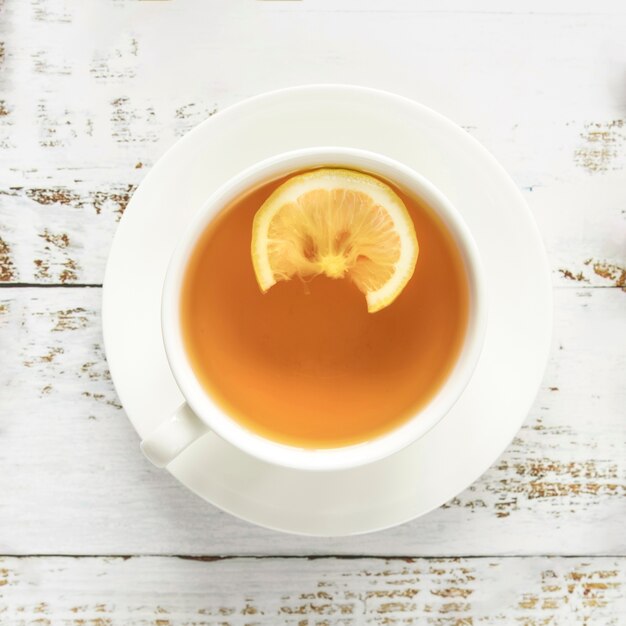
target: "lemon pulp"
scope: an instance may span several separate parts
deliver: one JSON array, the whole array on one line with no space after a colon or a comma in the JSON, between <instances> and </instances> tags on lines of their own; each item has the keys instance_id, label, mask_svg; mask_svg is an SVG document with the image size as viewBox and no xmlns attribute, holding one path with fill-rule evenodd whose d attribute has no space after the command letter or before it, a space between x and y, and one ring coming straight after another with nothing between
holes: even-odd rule
<instances>
[{"instance_id":1,"label":"lemon pulp","mask_svg":"<svg viewBox=\"0 0 626 626\"><path fill-rule=\"evenodd\" d=\"M294 176L277 188L257 211L253 223L251 251L255 275L261 290L265 292L278 282L296 277L308 278L323 274L332 279L349 278L366 297L368 311L372 313L383 309L396 299L412 276L418 256L419 248L413 222L402 200L388 185L374 177L357 171L335 168L324 168Z\"/></svg>"}]
</instances>

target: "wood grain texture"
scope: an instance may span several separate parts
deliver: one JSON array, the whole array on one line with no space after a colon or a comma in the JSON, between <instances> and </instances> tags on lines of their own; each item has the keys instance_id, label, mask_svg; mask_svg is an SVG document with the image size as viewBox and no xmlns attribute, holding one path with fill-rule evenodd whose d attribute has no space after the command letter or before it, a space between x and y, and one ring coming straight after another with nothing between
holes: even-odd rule
<instances>
[{"instance_id":1,"label":"wood grain texture","mask_svg":"<svg viewBox=\"0 0 626 626\"><path fill-rule=\"evenodd\" d=\"M0 340L5 360L0 388L4 471L0 475L0 553L25 554L319 554L435 555L516 554L626 554L626 435L624 428L626 349L623 325L626 313L626 295L619 289L562 289L557 291L554 350L541 392L524 426L505 453L481 479L441 509L417 521L387 532L349 539L332 540L292 537L259 529L219 512L179 486L170 475L152 467L139 453L137 437L120 407L103 356L100 322L100 289L0 289Z\"/></svg>"},{"instance_id":2,"label":"wood grain texture","mask_svg":"<svg viewBox=\"0 0 626 626\"><path fill-rule=\"evenodd\" d=\"M0 188L0 283L55 284L101 284L110 243L117 223L140 179L131 169L124 182L77 182L67 186L33 186ZM623 175L606 175L601 178L585 177L580 181L526 189L524 194L540 226L549 255L555 284L559 286L589 286L626 288L626 217L626 186Z\"/></svg>"},{"instance_id":3,"label":"wood grain texture","mask_svg":"<svg viewBox=\"0 0 626 626\"><path fill-rule=\"evenodd\" d=\"M297 626L428 624L434 626L456 626L521 624L525 626L624 626L626 611L626 558L569 559L561 558L386 559L235 559L211 561L152 557L110 558L7 558L0 560L0 623L16 626L87 626L109 626L116 623L128 626L231 626L287 624Z\"/></svg>"},{"instance_id":4,"label":"wood grain texture","mask_svg":"<svg viewBox=\"0 0 626 626\"><path fill-rule=\"evenodd\" d=\"M155 555L126 557L4 557L0 562L0 625L5 626L172 626L216 624L432 624L438 626L490 624L624 626L625 618L626 496L626 333L626 102L624 94L626 11L619 1L524 2L436 0L322 0L293 2L233 0L70 2L63 0L0 0L0 554ZM342 540L301 538L264 531L215 510L146 462L112 385L104 357L100 325L100 286L111 239L131 196L148 169L171 144L197 124L239 100L275 88L314 82L347 82L388 89L415 99L453 118L500 160L524 193L544 237L557 290L554 349L543 386L528 419L505 453L480 480L437 511L388 532ZM288 558L190 560L169 555L338 555L431 556L487 555L463 559ZM503 557L535 554L592 555L571 557Z\"/></svg>"},{"instance_id":5,"label":"wood grain texture","mask_svg":"<svg viewBox=\"0 0 626 626\"><path fill-rule=\"evenodd\" d=\"M5 1L2 10L0 85L0 282L100 284L112 235L132 193L151 164L179 137L215 112L247 96L283 86L311 82L349 82L388 88L423 102L450 116L490 149L520 185L542 227L557 284L624 285L626 241L614 229L624 227L626 142L621 79L615 61L622 57L626 15L610 2L582 16L578 6L554 14L537 5L534 9L503 11L486 1L469 11L453 11L453 5L398 3L392 8L380 0L347 4L339 9L328 3L290 2L163 2L69 3L59 0ZM377 26L369 37L348 37L345 33L365 31L374 18ZM559 53L544 59L558 40ZM284 50L290 50L290 64L283 63ZM534 46L525 45L530 32ZM316 54L310 54L313 34Z\"/></svg>"}]
</instances>

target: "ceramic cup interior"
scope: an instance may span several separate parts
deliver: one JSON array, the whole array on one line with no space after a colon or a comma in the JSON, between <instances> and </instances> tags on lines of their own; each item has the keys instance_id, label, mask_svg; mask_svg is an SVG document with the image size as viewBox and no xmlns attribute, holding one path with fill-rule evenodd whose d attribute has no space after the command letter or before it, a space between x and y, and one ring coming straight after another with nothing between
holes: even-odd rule
<instances>
[{"instance_id":1,"label":"ceramic cup interior","mask_svg":"<svg viewBox=\"0 0 626 626\"><path fill-rule=\"evenodd\" d=\"M318 147L280 154L253 165L227 182L211 195L197 213L183 235L171 259L163 289L162 304L162 332L169 365L188 406L206 427L243 451L268 462L302 470L337 470L366 464L390 455L417 440L437 424L453 406L469 382L481 351L487 320L487 301L479 254L473 238L461 215L444 195L425 178L408 167L385 156L361 150L342 147ZM180 295L186 266L198 240L209 224L222 209L247 190L265 181L296 171L322 166L335 166L351 168L374 174L390 180L430 206L444 223L459 248L465 267L469 288L469 320L464 342L457 360L447 379L429 403L399 427L375 439L360 444L328 449L313 449L290 446L267 439L249 430L223 411L197 379L184 349L180 320Z\"/></svg>"}]
</instances>

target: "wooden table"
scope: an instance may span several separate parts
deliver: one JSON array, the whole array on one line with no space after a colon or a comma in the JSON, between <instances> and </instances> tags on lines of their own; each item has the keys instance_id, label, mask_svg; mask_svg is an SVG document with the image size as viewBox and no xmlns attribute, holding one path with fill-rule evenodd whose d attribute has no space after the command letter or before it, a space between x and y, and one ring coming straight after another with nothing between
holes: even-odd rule
<instances>
[{"instance_id":1,"label":"wooden table","mask_svg":"<svg viewBox=\"0 0 626 626\"><path fill-rule=\"evenodd\" d=\"M141 1L1 0L0 15L0 554L0 621L1 625L144 626L279 624L419 624L626 625L626 12L622 2L513 2L445 0ZM545 381L527 421L504 454L481 479L436 512L388 532L346 539L309 539L262 530L220 512L181 487L168 473L154 468L139 454L137 437L116 397L103 352L100 313L102 276L110 242L132 192L156 159L177 139L208 116L248 96L278 87L313 82L351 82L393 90L427 104L458 122L502 162L522 190L538 222L550 256L555 292L554 346Z\"/></svg>"}]
</instances>

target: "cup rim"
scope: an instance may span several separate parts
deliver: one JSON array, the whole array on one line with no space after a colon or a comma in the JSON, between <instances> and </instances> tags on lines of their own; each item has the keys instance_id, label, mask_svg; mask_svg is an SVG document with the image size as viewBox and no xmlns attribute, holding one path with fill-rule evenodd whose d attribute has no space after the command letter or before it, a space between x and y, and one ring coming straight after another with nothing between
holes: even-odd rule
<instances>
[{"instance_id":1,"label":"cup rim","mask_svg":"<svg viewBox=\"0 0 626 626\"><path fill-rule=\"evenodd\" d=\"M176 246L169 263L162 291L161 324L164 347L172 373L186 401L199 418L216 434L244 452L270 463L301 470L340 470L370 463L395 453L422 437L446 415L460 397L470 380L478 361L483 345L487 321L487 300L483 267L475 241L461 215L444 194L422 175L411 168L391 158L374 152L348 147L321 146L283 152L253 164L225 182L207 198L188 224ZM211 221L239 194L262 181L296 170L323 166L351 167L381 175L408 189L423 200L442 220L455 241L463 259L470 292L469 315L463 345L455 364L445 381L427 404L399 426L372 440L343 447L318 449L293 446L268 439L248 429L226 413L199 381L186 354L181 330L179 298L187 262L198 240Z\"/></svg>"}]
</instances>

